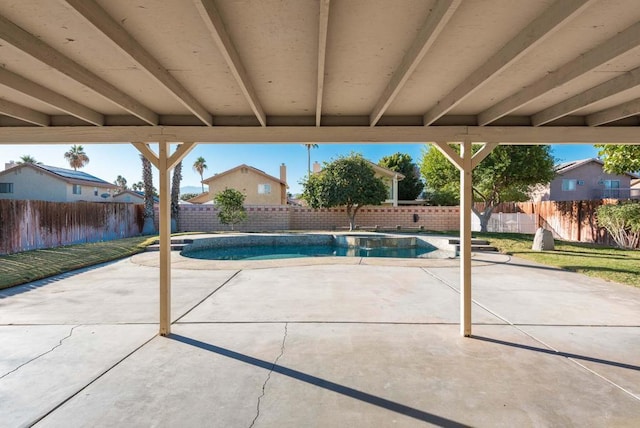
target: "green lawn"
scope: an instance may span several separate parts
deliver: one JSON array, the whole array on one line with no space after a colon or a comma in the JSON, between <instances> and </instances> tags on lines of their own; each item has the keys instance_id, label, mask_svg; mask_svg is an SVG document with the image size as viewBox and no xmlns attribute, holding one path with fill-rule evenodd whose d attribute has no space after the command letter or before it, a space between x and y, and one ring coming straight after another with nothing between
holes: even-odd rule
<instances>
[{"instance_id":1,"label":"green lawn","mask_svg":"<svg viewBox=\"0 0 640 428\"><path fill-rule=\"evenodd\" d=\"M73 245L49 249L35 250L9 255L0 255L0 289L21 284L77 269L125 257L144 251L145 247L151 243L156 237L135 237L104 242Z\"/></svg>"},{"instance_id":2,"label":"green lawn","mask_svg":"<svg viewBox=\"0 0 640 428\"><path fill-rule=\"evenodd\" d=\"M530 250L534 239L532 235L499 233L474 233L474 237L486 239L502 252L543 264L557 267L610 281L622 283L640 287L640 250L626 250L589 244L555 240L555 250L539 252Z\"/></svg>"}]
</instances>

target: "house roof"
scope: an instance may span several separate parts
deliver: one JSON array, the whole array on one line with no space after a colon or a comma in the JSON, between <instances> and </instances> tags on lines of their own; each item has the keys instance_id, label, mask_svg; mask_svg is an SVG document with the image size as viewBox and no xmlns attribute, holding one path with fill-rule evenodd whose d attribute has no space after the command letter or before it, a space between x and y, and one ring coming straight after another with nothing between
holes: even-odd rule
<instances>
[{"instance_id":1,"label":"house roof","mask_svg":"<svg viewBox=\"0 0 640 428\"><path fill-rule=\"evenodd\" d=\"M393 177L397 175L398 179L399 180L403 180L405 177L405 175L385 167L378 165L368 160L366 161L373 167L374 171L384 176Z\"/></svg>"},{"instance_id":2,"label":"house roof","mask_svg":"<svg viewBox=\"0 0 640 428\"><path fill-rule=\"evenodd\" d=\"M604 162L602 160L595 158L586 159L570 161L559 164L554 167L555 171L558 175L562 175L572 170L589 163L596 163L600 165L600 166L604 166ZM622 175L627 175L633 178L638 178L638 175L628 172Z\"/></svg>"},{"instance_id":3,"label":"house roof","mask_svg":"<svg viewBox=\"0 0 640 428\"><path fill-rule=\"evenodd\" d=\"M119 196L124 194L128 194L144 199L144 192L127 189L127 190L122 191L112 196L115 198ZM159 203L159 198L156 196L153 197L155 203Z\"/></svg>"},{"instance_id":4,"label":"house roof","mask_svg":"<svg viewBox=\"0 0 640 428\"><path fill-rule=\"evenodd\" d=\"M229 174L236 172L242 168L246 168L255 173L269 179L277 182L286 187L287 183L283 181L276 177L270 175L261 170L246 164L242 164L233 168L217 174L203 180L202 179L202 183L207 184Z\"/></svg>"},{"instance_id":5,"label":"house roof","mask_svg":"<svg viewBox=\"0 0 640 428\"><path fill-rule=\"evenodd\" d=\"M81 171L67 169L53 166L29 163L24 163L15 166L7 170L0 172L0 176L1 176L8 172L13 172L17 169L22 168L31 168L60 179L72 184L88 184L96 186L113 188L118 187L111 183L94 176Z\"/></svg>"}]
</instances>

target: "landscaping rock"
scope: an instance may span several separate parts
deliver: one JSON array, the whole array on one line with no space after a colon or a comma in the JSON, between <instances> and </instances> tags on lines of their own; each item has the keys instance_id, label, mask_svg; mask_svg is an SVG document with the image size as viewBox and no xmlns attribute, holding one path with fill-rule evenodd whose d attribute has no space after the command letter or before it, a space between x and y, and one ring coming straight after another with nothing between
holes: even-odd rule
<instances>
[{"instance_id":1,"label":"landscaping rock","mask_svg":"<svg viewBox=\"0 0 640 428\"><path fill-rule=\"evenodd\" d=\"M535 234L533 243L532 250L537 251L545 251L554 250L554 241L553 237L552 232L543 228L538 228Z\"/></svg>"}]
</instances>

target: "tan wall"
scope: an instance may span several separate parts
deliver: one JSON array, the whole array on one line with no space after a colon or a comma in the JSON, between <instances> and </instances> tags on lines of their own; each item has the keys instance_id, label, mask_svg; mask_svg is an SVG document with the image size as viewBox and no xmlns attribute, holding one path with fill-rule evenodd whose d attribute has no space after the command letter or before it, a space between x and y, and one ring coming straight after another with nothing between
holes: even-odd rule
<instances>
[{"instance_id":1,"label":"tan wall","mask_svg":"<svg viewBox=\"0 0 640 428\"><path fill-rule=\"evenodd\" d=\"M344 208L322 209L314 209L302 207L255 205L247 205L248 220L235 226L235 230L244 231L305 230L328 230L348 228L349 222ZM459 229L459 207L363 207L356 216L356 225L365 228L373 228L377 226L384 229L394 229L398 226L407 229L416 229L422 227L426 230L446 231ZM217 217L217 209L211 205L181 205L178 231L207 231L230 230L230 226L220 224ZM418 214L418 221L414 222L414 214Z\"/></svg>"},{"instance_id":2,"label":"tan wall","mask_svg":"<svg viewBox=\"0 0 640 428\"><path fill-rule=\"evenodd\" d=\"M205 183L209 185L209 193L210 197L206 200L212 200L214 195L222 191L226 188L235 189L243 193L246 197L245 202L248 205L281 205L287 201L282 199L282 186L280 182L255 173L248 168L245 174L240 169ZM258 184L271 184L271 194L258 194Z\"/></svg>"},{"instance_id":3,"label":"tan wall","mask_svg":"<svg viewBox=\"0 0 640 428\"><path fill-rule=\"evenodd\" d=\"M13 183L13 194L0 193L0 199L25 200L59 201L63 202L67 200L65 182L54 178L47 174L28 167L14 167L6 174L0 177L0 183Z\"/></svg>"},{"instance_id":4,"label":"tan wall","mask_svg":"<svg viewBox=\"0 0 640 428\"><path fill-rule=\"evenodd\" d=\"M73 194L73 185L65 182L66 186L66 201L69 202L85 201L90 202L104 202L111 201L111 198L102 198L100 195L104 193L109 193L110 188L86 184L81 184L81 194Z\"/></svg>"}]
</instances>

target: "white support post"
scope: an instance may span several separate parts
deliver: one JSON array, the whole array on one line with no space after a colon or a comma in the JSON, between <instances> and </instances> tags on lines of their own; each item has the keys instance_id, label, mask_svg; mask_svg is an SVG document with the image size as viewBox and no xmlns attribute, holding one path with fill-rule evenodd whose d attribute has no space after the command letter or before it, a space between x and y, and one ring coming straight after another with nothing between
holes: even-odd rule
<instances>
[{"instance_id":1,"label":"white support post","mask_svg":"<svg viewBox=\"0 0 640 428\"><path fill-rule=\"evenodd\" d=\"M393 176L392 185L392 193L393 205L394 207L398 207L398 202L399 198L398 191L398 176L397 174Z\"/></svg>"},{"instance_id":2,"label":"white support post","mask_svg":"<svg viewBox=\"0 0 640 428\"><path fill-rule=\"evenodd\" d=\"M473 167L472 160L472 142L466 141L461 144L462 167L460 170L460 259L461 263L460 276L460 324L461 334L466 337L472 336L472 326L471 311L472 307L471 284L471 244L472 240L471 236L472 194L472 171Z\"/></svg>"},{"instance_id":3,"label":"white support post","mask_svg":"<svg viewBox=\"0 0 640 428\"><path fill-rule=\"evenodd\" d=\"M170 219L171 215L170 208L170 171L169 159L170 143L162 141L159 144L158 164L160 193L159 202L159 225L160 249L160 335L167 336L171 333L170 329L171 321L171 252L170 246L171 238Z\"/></svg>"}]
</instances>

